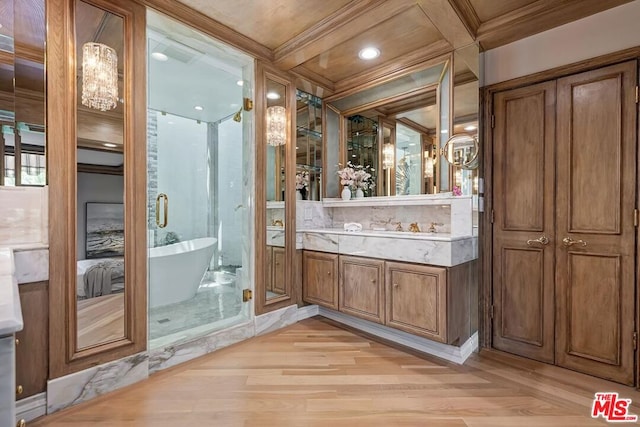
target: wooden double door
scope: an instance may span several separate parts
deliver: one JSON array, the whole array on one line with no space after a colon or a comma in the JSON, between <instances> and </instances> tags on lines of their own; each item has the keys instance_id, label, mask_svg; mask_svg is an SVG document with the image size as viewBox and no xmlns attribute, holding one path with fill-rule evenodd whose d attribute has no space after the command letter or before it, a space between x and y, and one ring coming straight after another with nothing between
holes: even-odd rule
<instances>
[{"instance_id":1,"label":"wooden double door","mask_svg":"<svg viewBox=\"0 0 640 427\"><path fill-rule=\"evenodd\" d=\"M493 268L492 344L494 348L629 385L634 384L636 262L635 258L637 162L637 62L631 61L546 82L493 94L493 157Z\"/></svg>"}]
</instances>

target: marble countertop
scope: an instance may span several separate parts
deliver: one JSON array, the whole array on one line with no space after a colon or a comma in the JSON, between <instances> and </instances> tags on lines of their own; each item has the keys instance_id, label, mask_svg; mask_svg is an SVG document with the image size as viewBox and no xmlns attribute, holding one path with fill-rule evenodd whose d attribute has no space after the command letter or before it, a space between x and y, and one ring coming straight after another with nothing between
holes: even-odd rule
<instances>
[{"instance_id":1,"label":"marble countertop","mask_svg":"<svg viewBox=\"0 0 640 427\"><path fill-rule=\"evenodd\" d=\"M339 198L325 198L321 201L324 207L354 207L377 206L400 206L429 205L450 205L457 202L465 201L471 205L472 196L453 196L452 193L440 193L442 194L428 195L385 196L368 197L346 200Z\"/></svg>"},{"instance_id":2,"label":"marble countertop","mask_svg":"<svg viewBox=\"0 0 640 427\"><path fill-rule=\"evenodd\" d=\"M7 247L0 250L0 336L10 335L23 329L23 322L17 280L14 275L14 270L13 251Z\"/></svg>"},{"instance_id":3,"label":"marble countertop","mask_svg":"<svg viewBox=\"0 0 640 427\"><path fill-rule=\"evenodd\" d=\"M398 239L424 240L449 242L467 239L471 238L473 236L453 236L448 233L437 233L421 232L415 233L406 231L368 230L364 230L357 232L348 232L340 228L325 228L321 229L306 229L298 230L298 232L307 233L328 234L347 235L369 237L380 237Z\"/></svg>"}]
</instances>

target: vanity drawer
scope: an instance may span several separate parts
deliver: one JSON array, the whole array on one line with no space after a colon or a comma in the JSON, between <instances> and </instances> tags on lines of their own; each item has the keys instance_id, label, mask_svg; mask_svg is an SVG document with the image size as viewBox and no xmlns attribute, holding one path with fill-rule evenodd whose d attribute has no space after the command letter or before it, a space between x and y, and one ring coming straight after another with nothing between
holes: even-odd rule
<instances>
[{"instance_id":1,"label":"vanity drawer","mask_svg":"<svg viewBox=\"0 0 640 427\"><path fill-rule=\"evenodd\" d=\"M329 308L338 310L338 255L334 254L308 251L303 251L303 300L306 302L320 305Z\"/></svg>"}]
</instances>

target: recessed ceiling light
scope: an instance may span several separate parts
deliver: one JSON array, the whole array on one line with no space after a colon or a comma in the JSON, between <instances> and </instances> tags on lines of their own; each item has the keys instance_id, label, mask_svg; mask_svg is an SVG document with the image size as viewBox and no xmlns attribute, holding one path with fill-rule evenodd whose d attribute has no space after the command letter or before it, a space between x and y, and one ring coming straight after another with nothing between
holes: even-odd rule
<instances>
[{"instance_id":1,"label":"recessed ceiling light","mask_svg":"<svg viewBox=\"0 0 640 427\"><path fill-rule=\"evenodd\" d=\"M360 59L367 60L369 60L377 58L380 54L380 50L374 47L366 47L359 51L358 55Z\"/></svg>"},{"instance_id":2,"label":"recessed ceiling light","mask_svg":"<svg viewBox=\"0 0 640 427\"><path fill-rule=\"evenodd\" d=\"M280 99L280 95L278 93L274 92L268 92L266 96L268 99L275 100Z\"/></svg>"},{"instance_id":3,"label":"recessed ceiling light","mask_svg":"<svg viewBox=\"0 0 640 427\"><path fill-rule=\"evenodd\" d=\"M112 143L104 143L103 145L106 147L110 148L114 148L118 146L117 145Z\"/></svg>"},{"instance_id":4,"label":"recessed ceiling light","mask_svg":"<svg viewBox=\"0 0 640 427\"><path fill-rule=\"evenodd\" d=\"M201 106L197 105L193 107L195 108L194 109L198 111L203 111L204 108Z\"/></svg>"},{"instance_id":5,"label":"recessed ceiling light","mask_svg":"<svg viewBox=\"0 0 640 427\"><path fill-rule=\"evenodd\" d=\"M160 52L153 52L152 54L151 52L151 57L156 60L161 61L163 62L168 60L168 56Z\"/></svg>"},{"instance_id":6,"label":"recessed ceiling light","mask_svg":"<svg viewBox=\"0 0 640 427\"><path fill-rule=\"evenodd\" d=\"M243 80L239 80L235 83L239 86L243 86L244 83Z\"/></svg>"},{"instance_id":7,"label":"recessed ceiling light","mask_svg":"<svg viewBox=\"0 0 640 427\"><path fill-rule=\"evenodd\" d=\"M473 125L469 125L464 128L465 131L473 131L477 129L477 127Z\"/></svg>"},{"instance_id":8,"label":"recessed ceiling light","mask_svg":"<svg viewBox=\"0 0 640 427\"><path fill-rule=\"evenodd\" d=\"M442 129L441 132L443 134L447 134L448 132L448 130L446 129Z\"/></svg>"}]
</instances>

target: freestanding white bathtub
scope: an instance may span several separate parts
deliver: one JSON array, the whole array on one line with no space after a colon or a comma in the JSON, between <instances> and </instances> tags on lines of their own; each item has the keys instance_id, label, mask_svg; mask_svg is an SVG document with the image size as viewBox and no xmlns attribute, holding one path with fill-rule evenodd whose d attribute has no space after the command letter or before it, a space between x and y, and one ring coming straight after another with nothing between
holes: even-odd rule
<instances>
[{"instance_id":1,"label":"freestanding white bathtub","mask_svg":"<svg viewBox=\"0 0 640 427\"><path fill-rule=\"evenodd\" d=\"M200 238L149 249L149 307L152 308L188 300L195 296L202 279L208 267L215 250L216 238Z\"/></svg>"}]
</instances>

